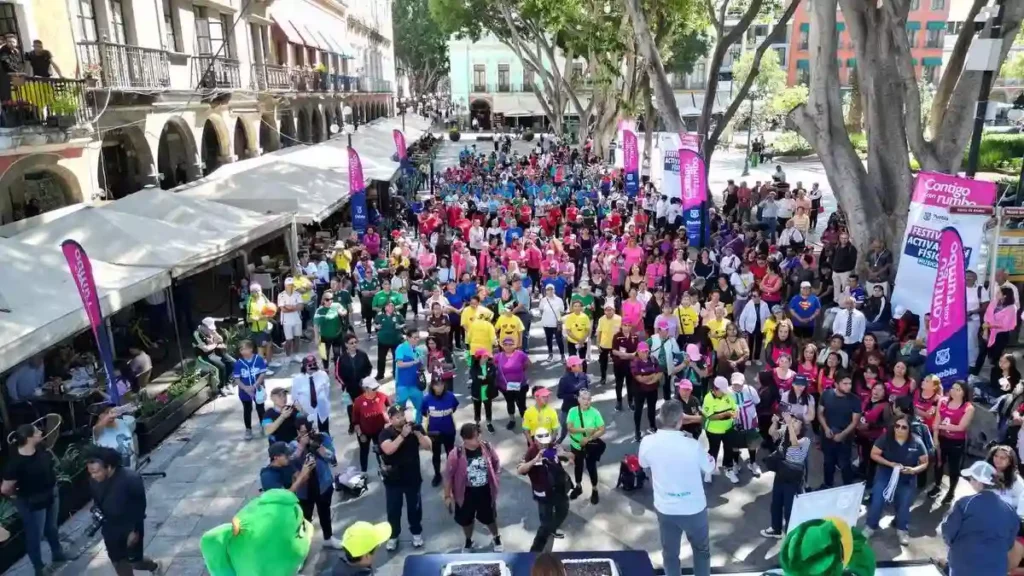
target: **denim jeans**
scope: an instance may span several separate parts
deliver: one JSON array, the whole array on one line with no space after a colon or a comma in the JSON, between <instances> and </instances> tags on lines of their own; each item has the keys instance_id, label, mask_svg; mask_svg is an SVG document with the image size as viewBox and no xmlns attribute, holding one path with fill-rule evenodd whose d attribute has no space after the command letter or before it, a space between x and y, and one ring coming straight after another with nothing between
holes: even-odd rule
<instances>
[{"instance_id":1,"label":"denim jeans","mask_svg":"<svg viewBox=\"0 0 1024 576\"><path fill-rule=\"evenodd\" d=\"M50 547L52 557L63 557L63 551L60 544L58 529L59 500L56 488L55 487L52 502L48 507L34 511L25 503L16 498L13 501L22 520L25 533L26 551L33 566L37 569L43 568L44 564L41 551L41 541L45 538Z\"/></svg>"},{"instance_id":2,"label":"denim jeans","mask_svg":"<svg viewBox=\"0 0 1024 576\"><path fill-rule=\"evenodd\" d=\"M911 507L917 495L917 483L916 478L909 476L902 476L898 482L892 503L895 509L895 519L894 523L896 530L908 531ZM876 473L871 493L871 501L867 511L866 526L872 529L878 530L881 516L886 503L883 494L890 480L893 469L880 465Z\"/></svg>"},{"instance_id":3,"label":"denim jeans","mask_svg":"<svg viewBox=\"0 0 1024 576\"><path fill-rule=\"evenodd\" d=\"M401 532L401 516L404 503L407 508L407 519L409 524L410 532L414 535L422 535L422 512L421 483L417 483L407 485L385 485L387 518L391 528L391 539L397 539Z\"/></svg>"},{"instance_id":4,"label":"denim jeans","mask_svg":"<svg viewBox=\"0 0 1024 576\"><path fill-rule=\"evenodd\" d=\"M540 524L530 549L531 552L545 552L552 535L558 530L569 514L569 500L564 496L549 499L545 501L538 501L539 520Z\"/></svg>"},{"instance_id":5,"label":"denim jeans","mask_svg":"<svg viewBox=\"0 0 1024 576\"><path fill-rule=\"evenodd\" d=\"M710 549L708 515L706 509L696 514L690 515L666 515L658 512L660 538L663 549L663 563L666 576L681 576L680 553L681 539L684 532L691 546L693 558L693 576L707 576L711 575L710 564Z\"/></svg>"},{"instance_id":6,"label":"denim jeans","mask_svg":"<svg viewBox=\"0 0 1024 576\"><path fill-rule=\"evenodd\" d=\"M823 474L823 487L829 488L833 487L834 476L836 465L840 468L843 485L852 483L853 479L853 473L851 455L851 440L846 440L839 442L823 437L821 440L821 448L823 452L824 465Z\"/></svg>"},{"instance_id":7,"label":"denim jeans","mask_svg":"<svg viewBox=\"0 0 1024 576\"><path fill-rule=\"evenodd\" d=\"M772 489L771 510L771 528L777 533L782 533L785 524L788 524L788 519L792 509L792 505L795 497L801 490L802 482L786 482L776 477L774 481Z\"/></svg>"}]
</instances>

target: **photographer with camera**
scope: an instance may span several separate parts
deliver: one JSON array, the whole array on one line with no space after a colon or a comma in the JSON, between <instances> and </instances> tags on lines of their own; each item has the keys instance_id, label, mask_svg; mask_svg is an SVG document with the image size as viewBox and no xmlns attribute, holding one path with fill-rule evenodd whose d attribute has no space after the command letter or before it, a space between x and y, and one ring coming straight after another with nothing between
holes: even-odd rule
<instances>
[{"instance_id":1,"label":"photographer with camera","mask_svg":"<svg viewBox=\"0 0 1024 576\"><path fill-rule=\"evenodd\" d=\"M538 504L540 524L531 547L530 552L546 552L551 537L558 537L560 527L567 517L569 510L569 491L572 487L572 481L564 467L564 463L574 463L574 456L560 445L554 442L553 433L545 428L539 428L534 431L533 439L517 469L517 474L529 476L534 498Z\"/></svg>"},{"instance_id":2,"label":"photographer with camera","mask_svg":"<svg viewBox=\"0 0 1024 576\"><path fill-rule=\"evenodd\" d=\"M272 407L266 410L263 419L262 424L270 444L277 442L291 442L297 439L300 416L299 410L296 406L288 404L288 392L283 388L276 388L270 392Z\"/></svg>"},{"instance_id":3,"label":"photographer with camera","mask_svg":"<svg viewBox=\"0 0 1024 576\"><path fill-rule=\"evenodd\" d=\"M390 423L379 435L379 444L382 455L382 471L386 497L387 518L392 528L392 535L385 546L388 551L396 551L398 544L398 538L401 532L401 517L403 502L408 506L407 515L414 547L419 548L423 546L422 527L422 504L421 491L422 477L420 467L420 450L431 450L432 443L421 426L407 422L405 411L402 407L394 405L387 410Z\"/></svg>"},{"instance_id":4,"label":"photographer with camera","mask_svg":"<svg viewBox=\"0 0 1024 576\"><path fill-rule=\"evenodd\" d=\"M144 556L143 551L146 505L145 487L142 478L133 470L122 467L122 455L115 450L105 447L97 446L92 448L86 459L86 466L91 479L90 485L94 506L92 510L95 528L89 529L94 533L96 529L101 531L108 556L118 576L131 576L137 570L155 573L161 568L157 562Z\"/></svg>"},{"instance_id":5,"label":"photographer with camera","mask_svg":"<svg viewBox=\"0 0 1024 576\"><path fill-rule=\"evenodd\" d=\"M309 474L306 484L306 494L299 497L304 516L307 521L312 521L314 506L317 511L323 535L325 547L337 549L341 547L340 540L334 538L331 520L331 504L334 492L333 485L333 468L337 463L332 439L328 433L314 431L310 423L301 420L298 429L298 437L294 445L293 459L307 463L312 462L314 467Z\"/></svg>"}]
</instances>

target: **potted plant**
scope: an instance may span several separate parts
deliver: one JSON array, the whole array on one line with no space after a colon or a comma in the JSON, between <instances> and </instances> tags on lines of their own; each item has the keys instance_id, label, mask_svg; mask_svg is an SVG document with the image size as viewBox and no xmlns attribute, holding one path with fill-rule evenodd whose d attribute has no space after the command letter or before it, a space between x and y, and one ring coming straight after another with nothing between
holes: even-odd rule
<instances>
[{"instance_id":1,"label":"potted plant","mask_svg":"<svg viewBox=\"0 0 1024 576\"><path fill-rule=\"evenodd\" d=\"M13 502L10 498L0 498L0 571L6 571L21 559L25 552L25 542L20 518Z\"/></svg>"},{"instance_id":2,"label":"potted plant","mask_svg":"<svg viewBox=\"0 0 1024 576\"><path fill-rule=\"evenodd\" d=\"M48 105L49 116L47 118L47 124L51 126L65 129L73 127L77 122L75 115L79 108L79 103L77 98L77 94L69 93L65 93L56 96Z\"/></svg>"},{"instance_id":3,"label":"potted plant","mask_svg":"<svg viewBox=\"0 0 1024 576\"><path fill-rule=\"evenodd\" d=\"M461 138L461 134L458 128L453 128L449 130L449 139L453 142L458 142Z\"/></svg>"},{"instance_id":4,"label":"potted plant","mask_svg":"<svg viewBox=\"0 0 1024 576\"><path fill-rule=\"evenodd\" d=\"M318 87L320 90L324 90L328 85L328 70L325 64L321 62L316 65L313 70L319 82Z\"/></svg>"},{"instance_id":5,"label":"potted plant","mask_svg":"<svg viewBox=\"0 0 1024 576\"><path fill-rule=\"evenodd\" d=\"M153 397L145 392L139 394L136 401L139 407L136 413L140 453L147 452L168 436L186 419L215 394L212 384L212 372L204 371L194 362L186 365L182 376L163 392Z\"/></svg>"},{"instance_id":6,"label":"potted plant","mask_svg":"<svg viewBox=\"0 0 1024 576\"><path fill-rule=\"evenodd\" d=\"M83 75L87 87L92 88L97 86L101 75L102 69L100 65L95 63L85 65L83 71Z\"/></svg>"}]
</instances>

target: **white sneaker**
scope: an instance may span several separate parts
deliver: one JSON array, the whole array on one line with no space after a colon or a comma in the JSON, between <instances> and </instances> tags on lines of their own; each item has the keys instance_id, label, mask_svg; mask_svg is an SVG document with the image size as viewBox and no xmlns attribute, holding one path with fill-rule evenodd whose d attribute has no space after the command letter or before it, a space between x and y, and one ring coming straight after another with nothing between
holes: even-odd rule
<instances>
[{"instance_id":1,"label":"white sneaker","mask_svg":"<svg viewBox=\"0 0 1024 576\"><path fill-rule=\"evenodd\" d=\"M909 535L907 531L901 530L897 530L898 541L901 546L905 546L909 545Z\"/></svg>"},{"instance_id":2,"label":"white sneaker","mask_svg":"<svg viewBox=\"0 0 1024 576\"><path fill-rule=\"evenodd\" d=\"M385 545L386 550L390 552L396 551L398 546L398 538L392 538L387 541Z\"/></svg>"},{"instance_id":3,"label":"white sneaker","mask_svg":"<svg viewBox=\"0 0 1024 576\"><path fill-rule=\"evenodd\" d=\"M412 544L414 548L420 548L424 546L424 540L422 535L412 535Z\"/></svg>"},{"instance_id":4,"label":"white sneaker","mask_svg":"<svg viewBox=\"0 0 1024 576\"><path fill-rule=\"evenodd\" d=\"M291 357L291 361L295 363L300 363L304 360L304 356L300 354L297 354Z\"/></svg>"},{"instance_id":5,"label":"white sneaker","mask_svg":"<svg viewBox=\"0 0 1024 576\"><path fill-rule=\"evenodd\" d=\"M330 538L322 543L325 548L336 549L341 549L342 545L341 540L335 537Z\"/></svg>"},{"instance_id":6,"label":"white sneaker","mask_svg":"<svg viewBox=\"0 0 1024 576\"><path fill-rule=\"evenodd\" d=\"M739 484L739 478L735 469L731 468L725 472L725 475L729 480L732 484Z\"/></svg>"},{"instance_id":7,"label":"white sneaker","mask_svg":"<svg viewBox=\"0 0 1024 576\"><path fill-rule=\"evenodd\" d=\"M762 472L759 466L756 462L748 462L748 467L755 478L756 477L760 477Z\"/></svg>"}]
</instances>

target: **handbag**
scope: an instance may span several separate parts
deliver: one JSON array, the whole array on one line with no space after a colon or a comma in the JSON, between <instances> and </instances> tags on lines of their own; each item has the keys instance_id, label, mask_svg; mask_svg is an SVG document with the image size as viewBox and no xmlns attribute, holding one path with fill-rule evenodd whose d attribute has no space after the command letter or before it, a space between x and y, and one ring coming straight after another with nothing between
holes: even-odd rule
<instances>
[{"instance_id":1,"label":"handbag","mask_svg":"<svg viewBox=\"0 0 1024 576\"><path fill-rule=\"evenodd\" d=\"M789 483L799 483L803 481L804 473L804 466L795 464L786 460L785 455L786 448L781 443L773 452L766 457L765 462L765 468L775 473L781 481Z\"/></svg>"},{"instance_id":2,"label":"handbag","mask_svg":"<svg viewBox=\"0 0 1024 576\"><path fill-rule=\"evenodd\" d=\"M587 458L599 462L607 447L606 443L602 439L598 438L588 442L584 448Z\"/></svg>"}]
</instances>

